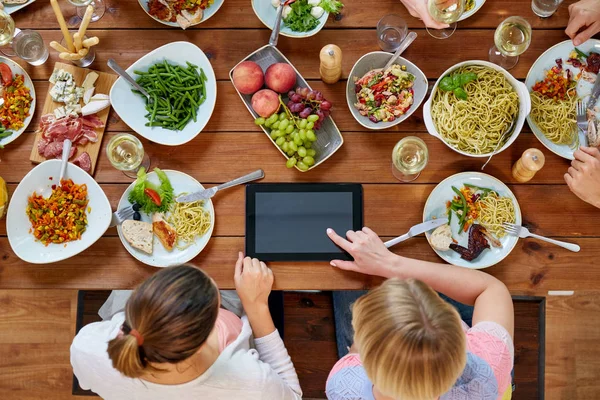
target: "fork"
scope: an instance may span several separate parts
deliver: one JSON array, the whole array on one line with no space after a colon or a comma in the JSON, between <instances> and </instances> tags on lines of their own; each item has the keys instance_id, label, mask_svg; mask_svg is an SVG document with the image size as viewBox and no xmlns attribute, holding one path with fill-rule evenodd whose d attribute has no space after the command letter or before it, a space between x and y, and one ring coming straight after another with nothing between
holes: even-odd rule
<instances>
[{"instance_id":1,"label":"fork","mask_svg":"<svg viewBox=\"0 0 600 400\"><path fill-rule=\"evenodd\" d=\"M548 238L532 233L525 227L513 224L507 223L503 223L502 226L505 232L513 236L517 236L521 238L533 237L538 239L564 248L571 251L576 252L580 252L580 246L576 244L569 243L556 240Z\"/></svg>"},{"instance_id":2,"label":"fork","mask_svg":"<svg viewBox=\"0 0 600 400\"><path fill-rule=\"evenodd\" d=\"M126 207L121 209L115 212L112 217L111 223L108 227L113 227L121 224L126 220L132 218L134 214L133 206L128 206Z\"/></svg>"},{"instance_id":3,"label":"fork","mask_svg":"<svg viewBox=\"0 0 600 400\"><path fill-rule=\"evenodd\" d=\"M577 121L577 125L579 129L579 141L581 145L587 145L587 134L586 134L588 127L587 109L587 105L583 100L578 100L576 107Z\"/></svg>"}]
</instances>

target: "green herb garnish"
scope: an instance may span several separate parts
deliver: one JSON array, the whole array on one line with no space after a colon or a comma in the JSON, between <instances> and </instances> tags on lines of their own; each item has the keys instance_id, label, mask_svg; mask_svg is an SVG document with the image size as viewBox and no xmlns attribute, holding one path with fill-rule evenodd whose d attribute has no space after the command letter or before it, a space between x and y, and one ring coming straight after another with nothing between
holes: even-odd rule
<instances>
[{"instance_id":1,"label":"green herb garnish","mask_svg":"<svg viewBox=\"0 0 600 400\"><path fill-rule=\"evenodd\" d=\"M574 49L578 56L577 58L580 59L587 59L588 55L581 51L577 48L575 47Z\"/></svg>"},{"instance_id":2,"label":"green herb garnish","mask_svg":"<svg viewBox=\"0 0 600 400\"><path fill-rule=\"evenodd\" d=\"M291 4L292 10L284 21L284 24L294 31L299 32L307 32L317 27L320 21L311 15L311 11L312 7L307 0L298 0Z\"/></svg>"},{"instance_id":3,"label":"green herb garnish","mask_svg":"<svg viewBox=\"0 0 600 400\"><path fill-rule=\"evenodd\" d=\"M444 91L452 91L457 98L462 100L466 100L468 96L467 92L463 89L465 85L470 82L478 79L477 74L470 72L469 73L449 75L445 77L440 81L439 88Z\"/></svg>"},{"instance_id":4,"label":"green herb garnish","mask_svg":"<svg viewBox=\"0 0 600 400\"><path fill-rule=\"evenodd\" d=\"M339 14L341 10L344 6L343 3L337 0L322 0L318 5L326 11L332 14Z\"/></svg>"},{"instance_id":5,"label":"green herb garnish","mask_svg":"<svg viewBox=\"0 0 600 400\"><path fill-rule=\"evenodd\" d=\"M155 168L154 171L157 175L161 184L159 185L154 184L146 180L147 175L145 170L143 167L138 170L136 182L128 197L129 202L133 204L138 203L141 207L142 211L147 214L151 214L155 212L167 212L172 202L173 202L174 192L173 188L168 178L164 172L158 168ZM145 189L151 189L157 192L161 199L161 205L157 206L144 192Z\"/></svg>"}]
</instances>

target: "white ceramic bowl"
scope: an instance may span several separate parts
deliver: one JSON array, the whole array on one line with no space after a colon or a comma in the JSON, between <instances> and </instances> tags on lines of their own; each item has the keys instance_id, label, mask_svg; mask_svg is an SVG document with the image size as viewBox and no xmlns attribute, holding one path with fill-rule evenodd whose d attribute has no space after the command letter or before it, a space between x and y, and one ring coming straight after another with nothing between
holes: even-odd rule
<instances>
[{"instance_id":1,"label":"white ceramic bowl","mask_svg":"<svg viewBox=\"0 0 600 400\"><path fill-rule=\"evenodd\" d=\"M274 28L277 12L277 8L273 7L270 0L251 0L253 10L259 19L267 28L272 29ZM280 35L295 38L304 38L312 36L318 33L324 26L327 21L329 13L326 12L318 19L319 23L316 27L309 31L301 32L294 31L287 27L282 20L280 24Z\"/></svg>"},{"instance_id":2,"label":"white ceramic bowl","mask_svg":"<svg viewBox=\"0 0 600 400\"><path fill-rule=\"evenodd\" d=\"M213 16L220 9L224 2L224 0L215 0L213 4L203 11L203 16L201 21L197 23L190 25L195 26L204 22ZM148 0L138 0L138 2L147 15L158 22L168 26L175 27L180 27L180 25L175 22L165 21L155 17L149 13L149 9Z\"/></svg>"},{"instance_id":3,"label":"white ceramic bowl","mask_svg":"<svg viewBox=\"0 0 600 400\"><path fill-rule=\"evenodd\" d=\"M399 124L409 117L418 109L425 98L428 88L428 82L426 76L416 65L402 57L398 58L395 64L406 65L407 71L415 76L413 88L414 92L413 103L406 113L398 118L391 122L382 122L373 123L368 117L361 115L359 111L353 106L356 101L355 82L354 78L360 79L368 72L376 68L382 68L394 54L381 51L375 51L364 55L356 62L351 71L347 80L346 95L347 104L353 117L365 128L376 130L386 129Z\"/></svg>"},{"instance_id":4,"label":"white ceramic bowl","mask_svg":"<svg viewBox=\"0 0 600 400\"><path fill-rule=\"evenodd\" d=\"M69 242L65 244L52 244L45 246L34 238L33 234L29 232L31 224L26 213L28 199L34 191L47 197L52 193L52 185L59 185L59 177L61 160L52 159L39 164L26 175L17 187L10 200L6 223L9 242L16 255L24 261L35 264L43 264L55 262L67 259L80 253L92 245L105 233L111 221L112 213L110 203L102 189L88 173L73 164L69 163L65 175L65 179L72 179L74 183L87 185L90 212L87 213L88 225L80 240Z\"/></svg>"},{"instance_id":5,"label":"white ceramic bowl","mask_svg":"<svg viewBox=\"0 0 600 400\"><path fill-rule=\"evenodd\" d=\"M24 124L22 128L15 132L11 135L3 139L0 139L0 145L4 146L12 142L18 138L27 128L31 121L35 112L36 106L36 97L35 89L33 83L31 79L25 70L18 64L12 60L8 58L0 56L0 62L7 64L10 68L13 74L13 78L16 74L20 74L24 76L24 85L30 90L30 94L33 100L31 104L29 116L24 120Z\"/></svg>"},{"instance_id":6,"label":"white ceramic bowl","mask_svg":"<svg viewBox=\"0 0 600 400\"><path fill-rule=\"evenodd\" d=\"M468 65L474 65L485 66L501 72L511 84L518 94L519 100L519 112L512 135L503 146L499 149L497 153L502 152L514 142L522 130L525 120L531 109L531 101L529 91L525 85L513 77L508 71L497 65L486 61L476 60L471 60L456 64L445 71L436 82L429 98L425 103L423 107L423 112L424 122L429 133L433 136L438 138L450 148L455 151L463 155L470 157L488 157L493 153L477 154L472 154L458 149L446 142L441 136L436 128L431 115L431 104L436 92L441 79L460 67Z\"/></svg>"},{"instance_id":7,"label":"white ceramic bowl","mask_svg":"<svg viewBox=\"0 0 600 400\"><path fill-rule=\"evenodd\" d=\"M147 112L145 108L146 99L142 96L132 92L133 87L120 76L110 90L110 100L114 109L125 123L141 136L155 143L171 146L175 146L185 144L197 136L204 128L208 122L215 108L217 92L216 78L212 67L208 59L201 49L189 42L173 42L158 48L149 53L125 70L135 78L134 70L147 71L152 65L166 60L172 64L186 65L186 61L196 65L203 70L207 78L206 85L207 98L197 111L197 122L191 121L182 131L173 131L158 127L148 127L144 125L149 121L145 116Z\"/></svg>"}]
</instances>

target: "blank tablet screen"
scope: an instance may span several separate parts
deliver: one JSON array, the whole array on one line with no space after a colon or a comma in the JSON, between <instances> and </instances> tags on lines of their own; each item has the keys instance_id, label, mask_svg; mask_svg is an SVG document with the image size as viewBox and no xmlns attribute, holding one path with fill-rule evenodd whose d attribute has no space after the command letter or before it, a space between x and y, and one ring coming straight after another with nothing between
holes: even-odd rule
<instances>
[{"instance_id":1,"label":"blank tablet screen","mask_svg":"<svg viewBox=\"0 0 600 400\"><path fill-rule=\"evenodd\" d=\"M333 258L349 259L348 255L335 245L327 236L326 229L331 227L343 237L348 230L362 230L362 191L360 185L296 184L256 184L247 190L247 255L268 261L281 260L301 261L306 260L329 260Z\"/></svg>"}]
</instances>

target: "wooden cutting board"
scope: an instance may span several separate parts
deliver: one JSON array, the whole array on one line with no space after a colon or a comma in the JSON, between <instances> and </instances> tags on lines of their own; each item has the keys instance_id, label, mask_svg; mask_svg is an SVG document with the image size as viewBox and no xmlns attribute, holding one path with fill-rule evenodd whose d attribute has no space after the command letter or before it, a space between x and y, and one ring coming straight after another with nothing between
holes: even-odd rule
<instances>
[{"instance_id":1,"label":"wooden cutting board","mask_svg":"<svg viewBox=\"0 0 600 400\"><path fill-rule=\"evenodd\" d=\"M110 107L101 111L97 115L104 124L104 128L95 129L98 135L98 141L94 143L90 142L83 146L79 145L75 157L77 157L85 151L90 155L91 163L91 174L94 174L95 168L99 153L102 148L102 139L110 111ZM99 76L95 84L95 90L94 94L109 94L111 87L119 76L97 71L95 71ZM54 69L62 69L72 74L77 86L81 87L86 77L92 70L78 67L68 64L57 62ZM50 84L44 105L43 111L43 115L52 113L55 109L65 104L54 102L49 93L54 85ZM47 160L38 151L38 142L41 137L41 132L37 132L31 153L30 160L35 163L39 163Z\"/></svg>"}]
</instances>

